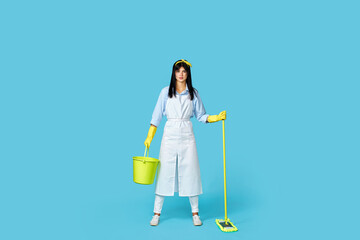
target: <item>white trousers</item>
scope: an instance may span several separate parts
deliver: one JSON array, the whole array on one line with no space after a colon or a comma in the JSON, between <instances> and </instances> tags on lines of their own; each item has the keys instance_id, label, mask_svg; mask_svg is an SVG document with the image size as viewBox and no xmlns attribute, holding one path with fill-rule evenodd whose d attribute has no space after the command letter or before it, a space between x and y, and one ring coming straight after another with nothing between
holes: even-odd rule
<instances>
[{"instance_id":1,"label":"white trousers","mask_svg":"<svg viewBox=\"0 0 360 240\"><path fill-rule=\"evenodd\" d=\"M154 213L158 213L160 214L161 212L164 200L165 197L160 195L155 194L154 212ZM198 203L198 195L194 196L189 196L190 205L191 205L192 212L199 212Z\"/></svg>"}]
</instances>

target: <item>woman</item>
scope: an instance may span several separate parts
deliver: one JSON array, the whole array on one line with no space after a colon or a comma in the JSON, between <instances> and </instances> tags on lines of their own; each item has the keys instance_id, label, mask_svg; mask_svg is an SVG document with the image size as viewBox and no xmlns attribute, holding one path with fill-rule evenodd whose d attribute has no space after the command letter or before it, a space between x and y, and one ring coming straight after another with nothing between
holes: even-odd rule
<instances>
[{"instance_id":1,"label":"woman","mask_svg":"<svg viewBox=\"0 0 360 240\"><path fill-rule=\"evenodd\" d=\"M150 223L153 226L158 225L161 211L164 200L164 196L174 196L174 192L179 192L179 196L188 196L190 201L193 217L193 223L197 226L202 225L198 212L198 195L202 194L199 164L194 134L190 118L194 116L200 121L204 123L215 122L226 119L226 111L221 112L219 115L207 115L204 107L198 92L192 85L191 72L190 70L191 64L182 58L174 63L171 77L170 86L164 87L160 93L157 103L153 112L150 129L144 144L149 148L150 144L161 121L163 116L167 115L167 121L165 125L160 150L159 158L160 162L156 182L154 210L154 215Z\"/></svg>"}]
</instances>

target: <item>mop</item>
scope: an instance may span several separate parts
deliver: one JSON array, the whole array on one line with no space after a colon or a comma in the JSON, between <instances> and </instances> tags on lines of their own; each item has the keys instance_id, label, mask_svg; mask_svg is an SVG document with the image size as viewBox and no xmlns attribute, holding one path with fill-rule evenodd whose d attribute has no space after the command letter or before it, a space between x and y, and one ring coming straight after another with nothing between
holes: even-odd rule
<instances>
[{"instance_id":1,"label":"mop","mask_svg":"<svg viewBox=\"0 0 360 240\"><path fill-rule=\"evenodd\" d=\"M216 223L223 232L234 232L238 230L230 221L230 220L227 216L227 208L226 189L226 169L225 150L225 121L223 120L222 119L223 138L223 156L224 162L223 161L224 174L224 193L225 211L225 219L216 219Z\"/></svg>"}]
</instances>

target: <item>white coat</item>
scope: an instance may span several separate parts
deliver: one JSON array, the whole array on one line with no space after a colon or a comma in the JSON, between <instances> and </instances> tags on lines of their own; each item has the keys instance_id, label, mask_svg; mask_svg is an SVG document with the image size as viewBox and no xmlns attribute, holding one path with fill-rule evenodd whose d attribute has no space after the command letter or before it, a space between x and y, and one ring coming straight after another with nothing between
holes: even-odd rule
<instances>
[{"instance_id":1,"label":"white coat","mask_svg":"<svg viewBox=\"0 0 360 240\"><path fill-rule=\"evenodd\" d=\"M156 181L155 193L164 196L173 196L175 192L179 192L179 196L193 196L202 194L202 187L200 175L200 171L195 139L192 124L190 118L193 111L193 106L189 94L185 95L177 94L177 95L167 99L165 112L168 120L165 125L160 150L159 159L160 161Z\"/></svg>"}]
</instances>

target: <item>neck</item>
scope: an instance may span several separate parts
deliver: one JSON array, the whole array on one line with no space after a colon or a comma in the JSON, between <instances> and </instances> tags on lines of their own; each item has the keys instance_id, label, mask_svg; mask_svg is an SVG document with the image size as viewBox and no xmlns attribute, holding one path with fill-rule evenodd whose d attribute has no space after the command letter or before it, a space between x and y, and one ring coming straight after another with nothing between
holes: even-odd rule
<instances>
[{"instance_id":1,"label":"neck","mask_svg":"<svg viewBox=\"0 0 360 240\"><path fill-rule=\"evenodd\" d=\"M181 82L177 81L176 82L176 89L179 93L183 92L186 88L186 81Z\"/></svg>"}]
</instances>

